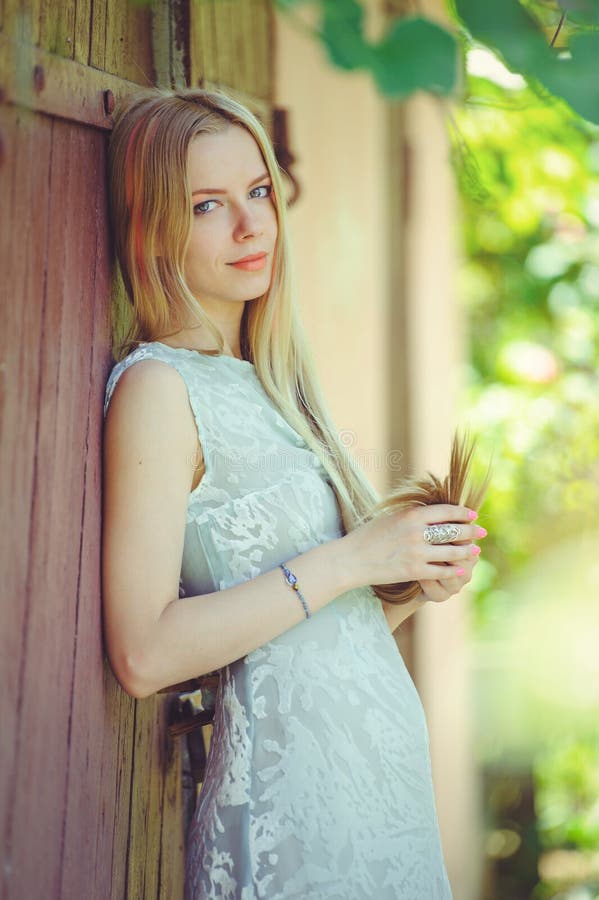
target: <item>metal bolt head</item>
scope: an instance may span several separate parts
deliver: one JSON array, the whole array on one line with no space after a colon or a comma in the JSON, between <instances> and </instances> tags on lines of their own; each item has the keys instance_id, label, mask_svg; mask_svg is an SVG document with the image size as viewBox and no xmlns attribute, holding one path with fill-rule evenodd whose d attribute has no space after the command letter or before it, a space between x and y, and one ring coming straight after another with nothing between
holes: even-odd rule
<instances>
[{"instance_id":1,"label":"metal bolt head","mask_svg":"<svg viewBox=\"0 0 599 900\"><path fill-rule=\"evenodd\" d=\"M33 75L33 81L36 92L40 93L45 87L45 74L43 66L38 64L34 66Z\"/></svg>"},{"instance_id":2,"label":"metal bolt head","mask_svg":"<svg viewBox=\"0 0 599 900\"><path fill-rule=\"evenodd\" d=\"M105 114L110 116L114 112L115 106L115 98L113 93L109 88L103 92L103 99Z\"/></svg>"}]
</instances>

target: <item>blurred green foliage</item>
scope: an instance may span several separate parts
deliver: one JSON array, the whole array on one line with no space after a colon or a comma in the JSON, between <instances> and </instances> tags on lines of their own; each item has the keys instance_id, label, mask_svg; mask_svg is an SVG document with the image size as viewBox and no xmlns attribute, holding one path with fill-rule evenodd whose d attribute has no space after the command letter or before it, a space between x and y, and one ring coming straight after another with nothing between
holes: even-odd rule
<instances>
[{"instance_id":1,"label":"blurred green foliage","mask_svg":"<svg viewBox=\"0 0 599 900\"><path fill-rule=\"evenodd\" d=\"M538 89L546 88L555 95L565 99L578 114L591 121L599 122L599 81L596 77L596 63L599 52L599 0L525 0L503 0L493 3L483 3L478 0L454 0L454 10L473 39L486 45L500 55L510 68L523 75ZM557 35L561 18L566 13L566 26ZM556 34L559 39L551 46Z\"/></svg>"},{"instance_id":2,"label":"blurred green foliage","mask_svg":"<svg viewBox=\"0 0 599 900\"><path fill-rule=\"evenodd\" d=\"M577 113L589 121L599 122L599 80L596 76L596 61L599 56L599 0L504 0L488 3L477 0L448 0L448 10L456 27L446 27L425 17L408 15L392 18L378 41L366 37L365 8L359 0L272 0L283 13L295 13L305 6L316 12L315 36L319 38L333 64L345 69L364 69L370 71L382 93L391 98L400 99L417 90L425 90L441 95L456 93L460 82L456 38L456 30L466 50L473 42L485 45L499 55L512 70L526 76L532 89L540 94L547 91L566 100Z\"/></svg>"},{"instance_id":3,"label":"blurred green foliage","mask_svg":"<svg viewBox=\"0 0 599 900\"><path fill-rule=\"evenodd\" d=\"M599 738L594 744L589 741L571 740L557 747L550 748L536 758L534 770L536 786L535 799L538 827L543 845L547 848L566 847L583 850L593 850L599 847Z\"/></svg>"},{"instance_id":4,"label":"blurred green foliage","mask_svg":"<svg viewBox=\"0 0 599 900\"><path fill-rule=\"evenodd\" d=\"M525 84L509 91L489 78L470 77L468 101L455 114L455 168L460 186L465 253L460 292L466 309L471 336L468 382L470 386L464 410L481 436L481 457L495 456L493 484L482 516L497 539L485 542L487 564L479 564L476 581L481 615L493 598L500 570L503 583L531 558L574 533L599 527L599 379L596 367L599 356L599 130L578 120L562 102L543 103ZM494 61L498 80L505 75Z\"/></svg>"},{"instance_id":5,"label":"blurred green foliage","mask_svg":"<svg viewBox=\"0 0 599 900\"><path fill-rule=\"evenodd\" d=\"M461 200L464 249L460 291L470 336L463 415L479 437L479 465L494 455L492 483L479 520L490 530L473 582L476 615L475 670L478 746L481 762L507 774L515 763L533 768L539 854L539 880L531 896L538 900L591 900L598 896L596 849L599 845L599 733L596 720L597 684L599 478L599 129L576 116L567 104L539 92L504 68L498 57L475 47L469 52L466 102L456 109L453 124L454 162ZM494 867L494 896L517 896L519 851ZM509 826L522 835L520 821Z\"/></svg>"}]
</instances>

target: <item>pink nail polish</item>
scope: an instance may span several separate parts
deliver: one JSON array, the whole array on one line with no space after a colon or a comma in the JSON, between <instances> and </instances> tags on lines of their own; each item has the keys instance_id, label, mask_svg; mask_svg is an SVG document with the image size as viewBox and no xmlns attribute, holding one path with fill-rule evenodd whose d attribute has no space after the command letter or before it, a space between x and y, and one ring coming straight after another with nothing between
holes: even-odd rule
<instances>
[{"instance_id":1,"label":"pink nail polish","mask_svg":"<svg viewBox=\"0 0 599 900\"><path fill-rule=\"evenodd\" d=\"M466 571L462 568L459 568L456 572L456 574L458 577L463 575L465 572Z\"/></svg>"},{"instance_id":2,"label":"pink nail polish","mask_svg":"<svg viewBox=\"0 0 599 900\"><path fill-rule=\"evenodd\" d=\"M478 513L476 511L470 510L468 514L469 519L472 520L476 519L478 517Z\"/></svg>"},{"instance_id":3,"label":"pink nail polish","mask_svg":"<svg viewBox=\"0 0 599 900\"><path fill-rule=\"evenodd\" d=\"M481 552L481 548L477 546L474 546L472 550L472 554L476 556L478 556Z\"/></svg>"},{"instance_id":4,"label":"pink nail polish","mask_svg":"<svg viewBox=\"0 0 599 900\"><path fill-rule=\"evenodd\" d=\"M478 527L477 532L477 536L479 537L483 537L487 536L487 530L482 527Z\"/></svg>"}]
</instances>

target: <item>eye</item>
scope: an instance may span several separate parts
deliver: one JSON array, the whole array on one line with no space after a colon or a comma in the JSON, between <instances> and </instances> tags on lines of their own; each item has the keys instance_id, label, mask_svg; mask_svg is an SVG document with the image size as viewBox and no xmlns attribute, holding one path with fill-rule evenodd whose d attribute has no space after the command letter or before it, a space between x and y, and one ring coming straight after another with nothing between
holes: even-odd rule
<instances>
[{"instance_id":1,"label":"eye","mask_svg":"<svg viewBox=\"0 0 599 900\"><path fill-rule=\"evenodd\" d=\"M254 188L250 191L249 195L251 198L255 198L259 199L269 197L272 192L272 185L262 185Z\"/></svg>"},{"instance_id":2,"label":"eye","mask_svg":"<svg viewBox=\"0 0 599 900\"><path fill-rule=\"evenodd\" d=\"M214 200L206 200L194 205L193 210L194 214L199 215L205 214L211 211L217 205L218 201Z\"/></svg>"}]
</instances>

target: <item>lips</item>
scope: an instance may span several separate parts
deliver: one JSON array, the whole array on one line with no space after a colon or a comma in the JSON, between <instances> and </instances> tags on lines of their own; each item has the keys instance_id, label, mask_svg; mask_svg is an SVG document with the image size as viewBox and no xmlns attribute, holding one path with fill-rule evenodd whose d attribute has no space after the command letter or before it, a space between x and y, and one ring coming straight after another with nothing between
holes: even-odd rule
<instances>
[{"instance_id":1,"label":"lips","mask_svg":"<svg viewBox=\"0 0 599 900\"><path fill-rule=\"evenodd\" d=\"M267 253L265 252L249 255L229 264L235 268L247 271L257 271L263 268L266 265Z\"/></svg>"}]
</instances>

